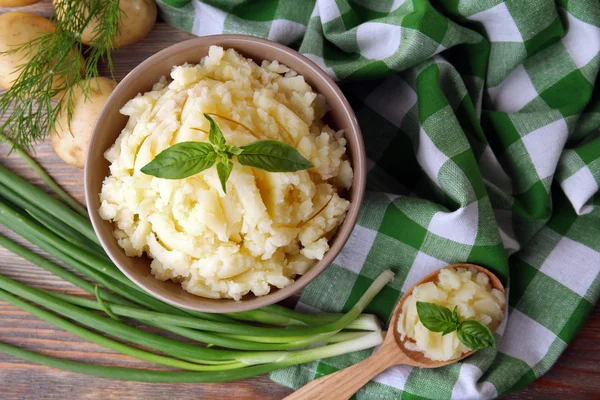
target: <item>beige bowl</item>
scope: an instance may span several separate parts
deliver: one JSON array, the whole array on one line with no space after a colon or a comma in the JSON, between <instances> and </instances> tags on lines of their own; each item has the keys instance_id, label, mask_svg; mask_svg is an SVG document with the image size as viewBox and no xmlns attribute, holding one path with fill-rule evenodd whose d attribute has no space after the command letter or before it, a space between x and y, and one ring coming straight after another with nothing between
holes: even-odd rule
<instances>
[{"instance_id":1,"label":"beige bowl","mask_svg":"<svg viewBox=\"0 0 600 400\"><path fill-rule=\"evenodd\" d=\"M188 309L214 313L237 312L255 309L281 301L304 287L321 273L337 256L348 239L356 222L364 194L366 175L366 161L361 133L353 111L339 88L317 65L298 53L282 45L262 39L240 35L217 35L192 39L172 46L152 56L133 69L119 84L111 95L99 116L90 139L84 174L86 202L94 229L107 253L118 268L136 284L154 296L168 303ZM354 171L353 185L349 193L351 205L344 221L330 242L330 250L313 268L286 288L273 290L267 295L259 297L248 295L238 302L228 299L209 299L193 295L183 290L179 283L158 281L150 273L150 260L145 257L127 257L113 236L113 225L99 216L99 195L104 178L109 174L109 163L102 155L116 140L129 119L118 112L127 102L139 93L150 91L153 85L163 76L168 76L173 67L186 63L197 63L206 55L211 44L233 49L259 63L265 59L279 61L301 74L314 89L325 96L331 110L325 117L329 125L336 130L344 129L347 142L347 147Z\"/></svg>"}]
</instances>

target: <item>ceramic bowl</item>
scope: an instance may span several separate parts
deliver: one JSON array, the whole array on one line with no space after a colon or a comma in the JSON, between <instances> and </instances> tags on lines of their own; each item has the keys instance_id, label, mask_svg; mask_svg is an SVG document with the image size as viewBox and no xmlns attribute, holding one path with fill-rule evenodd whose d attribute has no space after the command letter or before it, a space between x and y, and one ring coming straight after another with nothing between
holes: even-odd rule
<instances>
[{"instance_id":1,"label":"ceramic bowl","mask_svg":"<svg viewBox=\"0 0 600 400\"><path fill-rule=\"evenodd\" d=\"M137 285L155 297L174 305L188 309L214 313L237 312L255 309L278 302L297 292L318 276L333 261L347 241L356 223L365 188L366 164L364 147L360 129L350 105L338 87L321 68L307 58L283 45L259 38L240 35L216 35L197 38L182 42L167 48L150 57L135 68L120 82L108 100L97 120L90 140L85 167L84 176L86 201L93 226L106 252L118 268ZM235 50L260 64L264 60L276 60L290 67L302 75L315 91L324 95L331 109L325 117L326 122L335 130L343 129L347 140L347 149L354 171L353 185L348 194L351 204L345 219L330 242L330 249L320 261L304 275L299 277L290 285L282 289L273 289L269 294L259 297L247 294L239 301L227 299L209 299L193 295L183 290L178 283L157 280L150 273L150 260L146 257L128 257L113 236L113 224L101 218L98 211L100 205L99 196L103 180L109 175L109 163L104 157L105 151L114 143L129 119L118 111L139 93L150 91L152 87L161 77L169 75L173 67L186 63L199 63L201 58L206 56L211 45L217 45Z\"/></svg>"}]
</instances>

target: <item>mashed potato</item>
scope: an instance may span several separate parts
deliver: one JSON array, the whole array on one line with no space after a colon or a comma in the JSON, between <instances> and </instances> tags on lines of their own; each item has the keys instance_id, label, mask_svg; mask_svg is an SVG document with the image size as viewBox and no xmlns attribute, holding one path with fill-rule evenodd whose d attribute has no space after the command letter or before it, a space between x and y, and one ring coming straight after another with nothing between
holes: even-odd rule
<instances>
[{"instance_id":1,"label":"mashed potato","mask_svg":"<svg viewBox=\"0 0 600 400\"><path fill-rule=\"evenodd\" d=\"M102 218L115 222L114 235L128 256L141 256L145 253L152 259L151 272L157 279L178 281L186 291L202 297L239 299L250 291L258 296L267 294L272 286L282 288L292 283L295 276L309 270L329 249L328 240L345 217L350 202L339 195L352 185L352 169L346 155L346 141L341 131L336 132L323 123L322 118L327 111L324 97L314 92L301 76L276 61L265 61L259 66L234 51L212 46L199 65L185 65L174 68L170 80L162 79L152 90L129 101L120 111L130 119L116 142L104 155L110 163L110 175L105 180L100 194ZM141 173L140 169L162 151L176 143L186 141L208 141L209 124L202 113L213 113L229 144L241 146L263 139L279 140L295 147L316 166L312 169L290 173L270 173L243 166L236 162L227 184L227 195L222 189L214 167L186 179L176 180L161 179Z\"/></svg>"},{"instance_id":2,"label":"mashed potato","mask_svg":"<svg viewBox=\"0 0 600 400\"><path fill-rule=\"evenodd\" d=\"M416 308L416 301L434 303L448 308L452 311L457 305L462 320L476 320L486 325L492 329L498 326L503 317L505 302L504 293L491 287L488 276L472 268L447 268L440 271L439 278L437 283L430 282L416 286L411 295L407 297L403 305L397 327L402 339L408 338L404 343L405 347L409 350L421 352L429 359L440 361L444 361L456 358L466 352L471 350L459 341L457 333L453 332L442 336L441 332L431 332L420 322Z\"/></svg>"}]
</instances>

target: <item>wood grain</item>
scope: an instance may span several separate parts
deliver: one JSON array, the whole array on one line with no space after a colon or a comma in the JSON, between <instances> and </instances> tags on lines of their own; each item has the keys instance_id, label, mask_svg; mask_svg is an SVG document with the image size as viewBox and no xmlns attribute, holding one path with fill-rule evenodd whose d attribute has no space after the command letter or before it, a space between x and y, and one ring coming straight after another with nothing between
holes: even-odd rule
<instances>
[{"instance_id":1,"label":"wood grain","mask_svg":"<svg viewBox=\"0 0 600 400\"><path fill-rule=\"evenodd\" d=\"M216 384L152 384L117 381L69 373L26 363L0 353L0 400L53 399L165 399L175 397L182 400L210 398L223 399L280 399L291 393L290 389L281 386L263 376L232 383ZM510 399L545 399L550 398L597 399L600 392L600 307L597 306L585 326L557 363L547 374L525 389L506 397ZM73 335L62 331L0 300L0 340L35 351L79 361L139 368L150 368L149 364L126 357L81 340ZM120 80L135 66L150 55L170 45L192 37L159 22L150 35L141 42L115 52L115 77ZM53 289L75 294L81 293L78 289L0 248L0 271L7 276L33 286ZM48 142L36 146L35 159L72 195L83 203L82 171L64 164L55 154ZM0 163L41 187L41 183L18 157L11 155L7 156L7 147L0 145ZM50 14L51 0L46 0L40 3L18 9L46 15ZM7 234L7 230L0 226L0 233ZM6 8L0 8L0 14L10 10Z\"/></svg>"},{"instance_id":2,"label":"wood grain","mask_svg":"<svg viewBox=\"0 0 600 400\"><path fill-rule=\"evenodd\" d=\"M379 349L369 357L358 363L346 368L312 381L288 396L283 400L328 400L332 399L341 400L348 400L360 389L379 374L392 366L401 364L408 365L412 364L410 358L401 351L394 337L394 331L388 330L385 340Z\"/></svg>"}]
</instances>

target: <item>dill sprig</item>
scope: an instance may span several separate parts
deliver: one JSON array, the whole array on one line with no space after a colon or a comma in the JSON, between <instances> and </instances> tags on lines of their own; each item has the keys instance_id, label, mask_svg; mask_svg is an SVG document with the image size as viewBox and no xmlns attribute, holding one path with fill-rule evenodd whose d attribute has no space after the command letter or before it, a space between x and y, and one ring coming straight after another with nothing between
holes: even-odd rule
<instances>
[{"instance_id":1,"label":"dill sprig","mask_svg":"<svg viewBox=\"0 0 600 400\"><path fill-rule=\"evenodd\" d=\"M90 50L87 58L86 71L86 77L98 77L98 63L105 58L107 66L112 75L113 69L113 64L111 54L114 44L114 40L120 34L119 23L122 16L122 11L119 6L119 0L104 0L101 7L99 7L95 15L96 20L104 22L96 24L93 30L93 44Z\"/></svg>"},{"instance_id":2,"label":"dill sprig","mask_svg":"<svg viewBox=\"0 0 600 400\"><path fill-rule=\"evenodd\" d=\"M113 66L110 54L113 48L114 39L119 32L119 24L121 13L118 0L63 0L56 3L52 16L55 20L56 28L54 32L45 34L5 53L22 52L33 55L30 61L18 67L19 75L10 89L0 96L0 117L5 118L0 128L0 132L19 146L31 149L34 143L43 140L56 125L59 114L66 110L68 122L72 119L74 104L73 91L67 89L80 85L86 97L93 81L85 79L99 77L98 66L104 58L112 75ZM85 51L81 39L81 34L92 20L97 20L91 45ZM87 61L83 60L82 54L87 55Z\"/></svg>"}]
</instances>

